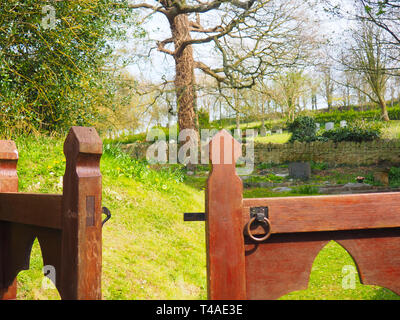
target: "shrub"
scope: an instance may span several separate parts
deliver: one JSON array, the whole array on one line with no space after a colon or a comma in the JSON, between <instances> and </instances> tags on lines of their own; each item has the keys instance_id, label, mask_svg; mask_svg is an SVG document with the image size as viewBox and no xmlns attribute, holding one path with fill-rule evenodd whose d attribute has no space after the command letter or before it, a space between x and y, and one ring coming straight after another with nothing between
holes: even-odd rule
<instances>
[{"instance_id":1,"label":"shrub","mask_svg":"<svg viewBox=\"0 0 400 320\"><path fill-rule=\"evenodd\" d=\"M396 187L400 186L400 168L398 167L391 167L389 173L389 178L390 186L395 187Z\"/></svg>"},{"instance_id":2,"label":"shrub","mask_svg":"<svg viewBox=\"0 0 400 320\"><path fill-rule=\"evenodd\" d=\"M198 117L199 127L202 128L209 128L210 126L210 120L209 122L210 117L209 113L206 109L200 108L198 111Z\"/></svg>"},{"instance_id":3,"label":"shrub","mask_svg":"<svg viewBox=\"0 0 400 320\"><path fill-rule=\"evenodd\" d=\"M293 122L288 124L288 129L292 134L292 135L289 141L290 142L298 141L303 142L309 142L314 141L318 139L316 133L316 126L315 122L313 118L308 116L298 116Z\"/></svg>"},{"instance_id":4,"label":"shrub","mask_svg":"<svg viewBox=\"0 0 400 320\"><path fill-rule=\"evenodd\" d=\"M378 122L368 122L360 120L350 124L346 127L337 128L328 131L324 131L321 135L321 137L331 140L335 142L350 141L354 142L373 141L371 140L379 139L382 133L382 124Z\"/></svg>"}]
</instances>

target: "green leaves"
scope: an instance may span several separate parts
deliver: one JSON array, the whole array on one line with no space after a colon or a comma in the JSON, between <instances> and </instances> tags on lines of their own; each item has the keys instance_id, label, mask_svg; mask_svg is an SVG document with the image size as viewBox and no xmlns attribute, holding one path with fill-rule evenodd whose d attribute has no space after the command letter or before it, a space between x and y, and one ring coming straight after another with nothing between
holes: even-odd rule
<instances>
[{"instance_id":1,"label":"green leaves","mask_svg":"<svg viewBox=\"0 0 400 320\"><path fill-rule=\"evenodd\" d=\"M117 40L124 36L126 27L117 26L114 22L124 20L128 26L135 23L128 10L114 10L112 4L116 1L104 0L46 2L34 0L19 1L13 0L0 0L0 118L0 132L11 132L17 128L22 131L52 131L66 129L72 125L89 125L101 117L98 111L98 106L111 104L112 92L112 82L109 73L103 70L112 52L111 40Z\"/></svg>"},{"instance_id":2,"label":"green leaves","mask_svg":"<svg viewBox=\"0 0 400 320\"><path fill-rule=\"evenodd\" d=\"M336 128L332 130L326 131L322 133L322 137L337 142L347 141L358 142L371 141L380 138L382 131L382 124L375 122L366 122L360 120L350 124L346 127Z\"/></svg>"},{"instance_id":3,"label":"green leaves","mask_svg":"<svg viewBox=\"0 0 400 320\"><path fill-rule=\"evenodd\" d=\"M290 142L298 141L303 142L309 142L317 140L316 131L316 126L315 122L313 118L308 116L298 116L293 122L288 124L288 129L292 134L292 135L289 141Z\"/></svg>"},{"instance_id":4,"label":"green leaves","mask_svg":"<svg viewBox=\"0 0 400 320\"><path fill-rule=\"evenodd\" d=\"M122 151L118 145L106 144L104 147L104 153L103 157L107 159L106 163L111 164L106 167L102 167L102 171L103 173L116 178L119 177L124 177L134 179L142 183L150 189L151 189L173 193L178 184L184 180L183 167L178 167L164 168L156 171L150 168L147 162L145 161L136 160L126 153Z\"/></svg>"}]
</instances>

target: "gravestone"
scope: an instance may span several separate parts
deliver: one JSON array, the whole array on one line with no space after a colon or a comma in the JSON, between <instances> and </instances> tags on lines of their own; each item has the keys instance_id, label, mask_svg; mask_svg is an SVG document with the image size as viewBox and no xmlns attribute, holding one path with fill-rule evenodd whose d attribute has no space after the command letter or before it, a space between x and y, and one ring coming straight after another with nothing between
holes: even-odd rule
<instances>
[{"instance_id":1,"label":"gravestone","mask_svg":"<svg viewBox=\"0 0 400 320\"><path fill-rule=\"evenodd\" d=\"M320 130L320 123L316 123L316 132Z\"/></svg>"},{"instance_id":2,"label":"gravestone","mask_svg":"<svg viewBox=\"0 0 400 320\"><path fill-rule=\"evenodd\" d=\"M294 179L308 180L311 176L311 166L309 162L291 162L293 163L289 163L289 176Z\"/></svg>"},{"instance_id":3,"label":"gravestone","mask_svg":"<svg viewBox=\"0 0 400 320\"><path fill-rule=\"evenodd\" d=\"M326 123L325 124L325 129L326 131L333 130L334 128L334 122L328 122Z\"/></svg>"},{"instance_id":4,"label":"gravestone","mask_svg":"<svg viewBox=\"0 0 400 320\"><path fill-rule=\"evenodd\" d=\"M277 129L276 132L276 134L282 134L283 130L282 132L282 129Z\"/></svg>"},{"instance_id":5,"label":"gravestone","mask_svg":"<svg viewBox=\"0 0 400 320\"><path fill-rule=\"evenodd\" d=\"M389 184L389 170L380 170L376 172L374 172L373 176L375 181L377 181L381 183L385 186L388 186Z\"/></svg>"},{"instance_id":6,"label":"gravestone","mask_svg":"<svg viewBox=\"0 0 400 320\"><path fill-rule=\"evenodd\" d=\"M341 128L346 127L347 127L347 121L346 120L342 120L341 122L340 120L340 126Z\"/></svg>"},{"instance_id":7,"label":"gravestone","mask_svg":"<svg viewBox=\"0 0 400 320\"><path fill-rule=\"evenodd\" d=\"M261 137L265 137L267 133L266 127L265 126L261 126L260 131L260 135Z\"/></svg>"},{"instance_id":8,"label":"gravestone","mask_svg":"<svg viewBox=\"0 0 400 320\"><path fill-rule=\"evenodd\" d=\"M266 135L271 135L272 133L269 129L266 133Z\"/></svg>"}]
</instances>

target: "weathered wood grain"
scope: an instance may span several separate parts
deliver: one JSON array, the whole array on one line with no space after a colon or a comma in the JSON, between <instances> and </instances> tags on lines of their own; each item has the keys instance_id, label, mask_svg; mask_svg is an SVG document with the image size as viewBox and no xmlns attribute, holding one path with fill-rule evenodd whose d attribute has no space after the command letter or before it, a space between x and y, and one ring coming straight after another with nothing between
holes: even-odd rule
<instances>
[{"instance_id":1,"label":"weathered wood grain","mask_svg":"<svg viewBox=\"0 0 400 320\"><path fill-rule=\"evenodd\" d=\"M5 221L43 227L58 229L62 229L61 220L61 213L62 195L41 194L23 193L0 193L0 220Z\"/></svg>"},{"instance_id":2,"label":"weathered wood grain","mask_svg":"<svg viewBox=\"0 0 400 320\"><path fill-rule=\"evenodd\" d=\"M94 128L73 127L67 136L64 146L64 151L66 158L66 169L64 177L62 212L62 224L63 228L62 241L62 270L60 288L60 294L63 299L101 299L101 272L102 250L101 204L101 175L99 165L102 152L102 142ZM91 218L87 219L90 214Z\"/></svg>"},{"instance_id":3,"label":"weathered wood grain","mask_svg":"<svg viewBox=\"0 0 400 320\"><path fill-rule=\"evenodd\" d=\"M241 152L239 143L226 131L220 131L212 140L210 146L210 158L212 162L212 169L207 182L206 199L206 229L208 284L208 298L216 300L226 299L233 300L246 298L245 270L244 241L242 230L242 184L235 171L235 163Z\"/></svg>"},{"instance_id":4,"label":"weathered wood grain","mask_svg":"<svg viewBox=\"0 0 400 320\"><path fill-rule=\"evenodd\" d=\"M282 233L344 230L367 229L400 227L400 193L379 193L375 194L360 194L342 195L275 198L243 199L243 226L248 222L249 218L250 207L268 206L272 234ZM263 233L260 227L259 230L253 230L254 234Z\"/></svg>"},{"instance_id":5,"label":"weathered wood grain","mask_svg":"<svg viewBox=\"0 0 400 320\"><path fill-rule=\"evenodd\" d=\"M6 192L18 192L18 179L17 172L18 152L15 143L9 140L0 140L0 194ZM0 300L16 299L17 291L17 283L14 279L10 285L7 278L6 280L6 275L8 271L5 261L9 260L10 250L9 246L11 239L11 224L0 220ZM2 204L0 200L0 205Z\"/></svg>"}]
</instances>

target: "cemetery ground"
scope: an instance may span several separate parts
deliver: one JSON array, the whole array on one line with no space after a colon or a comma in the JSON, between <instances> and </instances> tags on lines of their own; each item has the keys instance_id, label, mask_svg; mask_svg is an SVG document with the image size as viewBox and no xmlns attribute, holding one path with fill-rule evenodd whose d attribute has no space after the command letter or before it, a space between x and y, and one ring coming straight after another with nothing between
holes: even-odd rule
<instances>
[{"instance_id":1,"label":"cemetery ground","mask_svg":"<svg viewBox=\"0 0 400 320\"><path fill-rule=\"evenodd\" d=\"M152 169L147 164L133 159L116 146L105 144L101 165L103 180L103 205L112 211L112 219L103 227L103 266L102 287L104 299L206 299L206 264L204 222L183 222L183 212L204 212L204 190L208 167L201 167L192 175L187 175L182 165ZM318 255L314 262L308 290L289 293L281 299L399 299L397 295L384 288L361 285L352 258L344 249L334 242L330 242ZM18 168L20 192L61 193L65 163L62 153L63 137L20 137L16 141L20 157ZM317 186L325 182L340 183L354 182L354 178L361 174L368 178L374 167L349 167L329 168L324 163L314 163L312 167L312 179L307 182L302 181L292 182L287 175L287 165L275 165L261 164L256 169L253 183L273 183L268 187L245 187L244 197L296 196L317 194ZM59 299L57 290L43 286L42 263L40 248L36 240L31 257L31 269L18 274L18 299ZM279 192L272 190L278 185L285 184L293 184L290 191ZM349 279L355 279L353 288L351 280L346 286L342 285ZM392 181L392 187L397 185Z\"/></svg>"}]
</instances>

